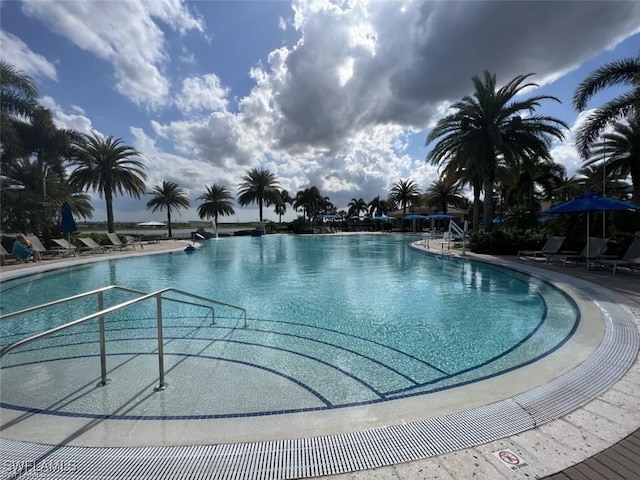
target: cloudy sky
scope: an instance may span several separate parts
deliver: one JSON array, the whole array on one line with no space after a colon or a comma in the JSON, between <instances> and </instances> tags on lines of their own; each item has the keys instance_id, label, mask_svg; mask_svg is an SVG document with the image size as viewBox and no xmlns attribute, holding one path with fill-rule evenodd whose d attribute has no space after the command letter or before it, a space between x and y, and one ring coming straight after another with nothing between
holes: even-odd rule
<instances>
[{"instance_id":1,"label":"cloudy sky","mask_svg":"<svg viewBox=\"0 0 640 480\"><path fill-rule=\"evenodd\" d=\"M438 175L437 168L424 162L429 146L424 145L427 132L446 111L448 105L473 92L471 78L487 69L496 74L500 84L520 74L535 73L533 80L540 85L536 93L558 96L562 104L545 103L538 112L556 116L575 128L582 118L570 105L575 86L599 65L621 58L635 56L640 48L640 2L634 1L438 1L304 1L58 0L0 1L0 56L37 80L42 104L51 109L60 127L118 137L141 152L148 167L148 190L165 180L180 184L196 208L205 185L224 184L235 194L244 172L253 167L268 167L291 194L314 184L341 209L354 197L369 201L378 194L385 198L391 186L400 179L414 179L423 191ZM117 221L162 220L166 214L145 211L146 201L120 197L115 204ZM579 165L569 130L564 143L554 145L553 156L573 173ZM257 220L257 209L237 207L232 222ZM105 220L104 202L96 196L94 220ZM177 220L197 219L194 207L177 215ZM591 108L617 92L613 89L593 100ZM265 218L278 220L269 208ZM287 218L295 218L290 207Z\"/></svg>"}]
</instances>

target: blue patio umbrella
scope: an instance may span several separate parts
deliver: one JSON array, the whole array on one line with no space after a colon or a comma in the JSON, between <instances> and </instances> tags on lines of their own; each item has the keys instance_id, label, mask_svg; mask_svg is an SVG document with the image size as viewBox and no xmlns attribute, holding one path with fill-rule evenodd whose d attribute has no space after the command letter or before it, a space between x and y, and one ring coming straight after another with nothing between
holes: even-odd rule
<instances>
[{"instance_id":1,"label":"blue patio umbrella","mask_svg":"<svg viewBox=\"0 0 640 480\"><path fill-rule=\"evenodd\" d=\"M426 217L422 215L414 214L410 214L403 217L403 220L421 220L426 219Z\"/></svg>"},{"instance_id":2,"label":"blue patio umbrella","mask_svg":"<svg viewBox=\"0 0 640 480\"><path fill-rule=\"evenodd\" d=\"M61 212L60 231L63 233L67 233L69 244L70 242L70 234L77 231L77 226L72 213L71 206L65 201L62 205Z\"/></svg>"},{"instance_id":3,"label":"blue patio umbrella","mask_svg":"<svg viewBox=\"0 0 640 480\"><path fill-rule=\"evenodd\" d=\"M427 215L423 218L427 219L432 220L430 219L437 220L454 219L455 217L449 214L439 213L441 214L435 213L437 214L433 214Z\"/></svg>"},{"instance_id":4,"label":"blue patio umbrella","mask_svg":"<svg viewBox=\"0 0 640 480\"><path fill-rule=\"evenodd\" d=\"M584 194L564 203L553 207L545 211L541 212L541 215L545 215L569 213L587 213L587 228L586 232L587 242L587 254L589 250L589 212L623 211L640 210L640 205L631 202L627 202L604 196L597 194L589 193ZM587 257L587 266L589 262Z\"/></svg>"}]
</instances>

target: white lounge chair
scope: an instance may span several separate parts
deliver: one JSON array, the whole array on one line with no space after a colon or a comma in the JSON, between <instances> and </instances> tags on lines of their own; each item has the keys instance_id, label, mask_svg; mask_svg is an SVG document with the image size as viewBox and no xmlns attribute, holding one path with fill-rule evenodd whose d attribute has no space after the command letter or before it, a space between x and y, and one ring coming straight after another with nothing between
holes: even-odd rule
<instances>
[{"instance_id":1,"label":"white lounge chair","mask_svg":"<svg viewBox=\"0 0 640 480\"><path fill-rule=\"evenodd\" d=\"M112 248L115 249L122 251L122 249L126 248L130 245L127 243L123 243L120 239L118 235L114 233L106 233L107 237L111 243ZM133 248L135 249L135 245Z\"/></svg>"},{"instance_id":2,"label":"white lounge chair","mask_svg":"<svg viewBox=\"0 0 640 480\"><path fill-rule=\"evenodd\" d=\"M566 240L566 236L549 236L541 250L524 250L518 251L518 258L527 257L531 257L534 261L538 256L543 257L547 255L559 254L562 246L565 240Z\"/></svg>"},{"instance_id":3,"label":"white lounge chair","mask_svg":"<svg viewBox=\"0 0 640 480\"><path fill-rule=\"evenodd\" d=\"M592 263L603 266L612 266L614 276L619 266L631 269L640 269L640 239L635 239L631 244L624 255L621 259L600 259L596 258Z\"/></svg>"},{"instance_id":4,"label":"white lounge chair","mask_svg":"<svg viewBox=\"0 0 640 480\"><path fill-rule=\"evenodd\" d=\"M111 251L111 247L97 244L93 239L88 237L78 238L78 239L84 246L79 249L81 253L84 252L91 252L92 254L99 253L103 253Z\"/></svg>"},{"instance_id":5,"label":"white lounge chair","mask_svg":"<svg viewBox=\"0 0 640 480\"><path fill-rule=\"evenodd\" d=\"M64 239L52 239L52 241L58 245L61 252L61 256L65 257L68 256L74 256L75 258L77 248L68 241Z\"/></svg>"},{"instance_id":6,"label":"white lounge chair","mask_svg":"<svg viewBox=\"0 0 640 480\"><path fill-rule=\"evenodd\" d=\"M50 256L61 257L63 252L59 249L47 249L42 243L38 237L34 235L29 235L25 237L32 245L34 250L38 252L41 257L46 256Z\"/></svg>"}]
</instances>

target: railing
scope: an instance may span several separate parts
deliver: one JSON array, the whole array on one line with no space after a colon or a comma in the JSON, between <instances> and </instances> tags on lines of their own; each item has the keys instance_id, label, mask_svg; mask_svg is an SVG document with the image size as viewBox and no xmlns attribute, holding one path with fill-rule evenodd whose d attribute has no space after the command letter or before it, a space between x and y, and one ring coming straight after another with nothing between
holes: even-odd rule
<instances>
[{"instance_id":1,"label":"railing","mask_svg":"<svg viewBox=\"0 0 640 480\"><path fill-rule=\"evenodd\" d=\"M431 240L441 240L441 247L444 251L445 245L449 250L450 246L450 243L454 235L458 236L461 240L462 244L461 254L466 254L466 233L468 229L468 223L465 219L464 225L464 229L458 226L455 222L451 221L449 223L449 230L441 235L430 232L423 234L423 248L429 249Z\"/></svg>"},{"instance_id":2,"label":"railing","mask_svg":"<svg viewBox=\"0 0 640 480\"><path fill-rule=\"evenodd\" d=\"M106 343L104 317L106 315L152 298L156 297L156 310L158 341L159 385L155 390L162 390L166 388L164 374L162 300L170 301L210 309L212 314L212 324L215 324L215 309L210 306L175 298L163 298L163 294L171 292L209 303L223 306L241 311L243 318L243 326L247 327L247 314L246 309L203 297L173 288L168 288L152 293L146 293L138 290L117 286L110 286L95 290L10 313L0 316L0 321L76 300L93 295L97 295L98 311L94 313L57 327L36 334L15 342L0 349L0 359L17 348L48 336L98 318L99 328L101 371L101 381L97 384L104 387L111 381L107 378L106 355ZM120 290L141 295L141 296L104 309L104 292L111 290Z\"/></svg>"}]
</instances>

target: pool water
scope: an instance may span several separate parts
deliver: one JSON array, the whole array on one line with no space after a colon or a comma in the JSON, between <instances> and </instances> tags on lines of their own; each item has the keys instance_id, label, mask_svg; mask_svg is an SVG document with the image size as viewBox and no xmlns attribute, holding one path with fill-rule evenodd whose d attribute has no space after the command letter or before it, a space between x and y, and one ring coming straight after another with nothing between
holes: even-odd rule
<instances>
[{"instance_id":1,"label":"pool water","mask_svg":"<svg viewBox=\"0 0 640 480\"><path fill-rule=\"evenodd\" d=\"M542 280L504 269L462 259L426 254L408 247L408 235L372 235L274 236L230 238L206 241L203 250L189 255L182 252L105 261L2 283L2 314L109 285L119 285L150 292L170 286L247 309L249 319L246 329L235 311L217 311L215 325L204 309L168 303L163 309L168 390L150 395L157 373L154 301L107 316L107 347L112 385L95 388L99 372L96 326L94 321L17 349L2 359L2 405L11 408L85 416L109 416L115 418L168 418L261 415L361 405L434 392L494 376L532 362L558 348L571 336L580 321L577 307L565 294ZM94 312L96 304L93 298L0 322L0 338L3 346L32 334ZM113 291L106 299L107 306L134 297Z\"/></svg>"}]
</instances>

